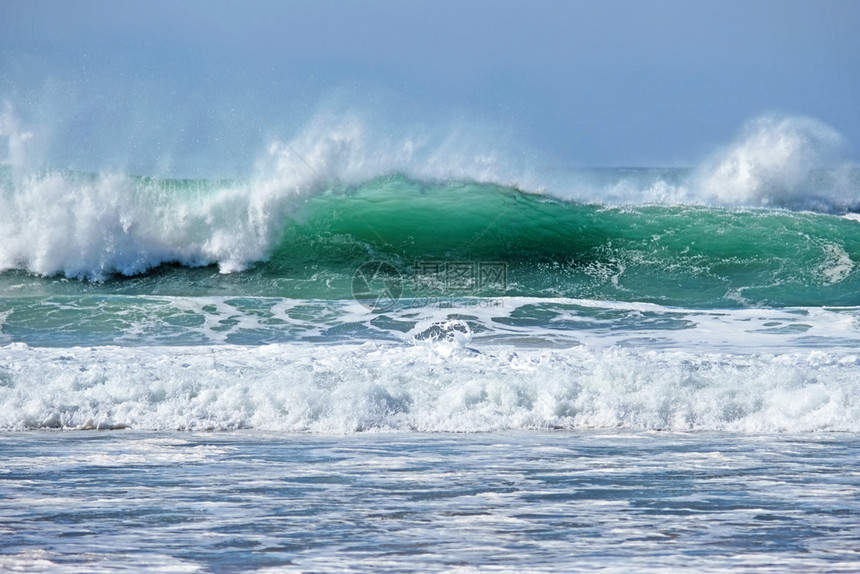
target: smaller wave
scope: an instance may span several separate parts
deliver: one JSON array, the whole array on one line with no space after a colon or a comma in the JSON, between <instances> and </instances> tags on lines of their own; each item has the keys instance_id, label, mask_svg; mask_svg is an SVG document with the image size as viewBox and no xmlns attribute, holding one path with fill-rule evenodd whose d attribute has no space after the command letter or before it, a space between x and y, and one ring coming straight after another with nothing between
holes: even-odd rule
<instances>
[{"instance_id":1,"label":"smaller wave","mask_svg":"<svg viewBox=\"0 0 860 574\"><path fill-rule=\"evenodd\" d=\"M278 297L159 297L90 295L81 297L44 297L0 298L0 344L17 342L35 346L194 346L290 344L344 344L364 342L451 344L457 346L505 344L530 348L588 346L593 348L632 347L657 349L678 348L711 352L743 353L749 349L773 352L789 349L860 349L860 308L708 309L687 309L650 304L536 297L425 297L399 300L386 309L373 311L355 300L307 300Z\"/></svg>"},{"instance_id":2,"label":"smaller wave","mask_svg":"<svg viewBox=\"0 0 860 574\"><path fill-rule=\"evenodd\" d=\"M457 335L410 346L364 345L312 346L276 345L263 347L175 348L102 348L39 349L16 343L0 349L0 429L53 428L132 428L160 430L228 430L246 428L274 431L338 434L363 431L476 432L506 429L575 429L608 428L758 432L860 431L860 380L857 376L860 359L856 352L809 351L777 354L735 355L611 348L604 350L582 347L561 350L469 349Z\"/></svg>"}]
</instances>

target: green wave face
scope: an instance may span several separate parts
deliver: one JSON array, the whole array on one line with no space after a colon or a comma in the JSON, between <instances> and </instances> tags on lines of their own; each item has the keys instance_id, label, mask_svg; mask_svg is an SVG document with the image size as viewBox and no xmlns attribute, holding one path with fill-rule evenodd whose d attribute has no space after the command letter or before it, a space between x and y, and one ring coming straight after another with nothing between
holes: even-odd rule
<instances>
[{"instance_id":1,"label":"green wave face","mask_svg":"<svg viewBox=\"0 0 860 574\"><path fill-rule=\"evenodd\" d=\"M347 296L349 279L361 264L370 260L387 261L401 272L405 296L499 294L645 301L688 306L735 306L739 304L790 305L860 305L860 276L855 261L860 260L860 223L840 217L778 210L740 210L678 206L610 207L571 203L496 186L471 183L423 184L392 176L357 188L327 193L308 200L289 223L271 259L255 271L261 279L307 281L307 297ZM504 271L503 285L497 276L500 267Z\"/></svg>"},{"instance_id":2,"label":"green wave face","mask_svg":"<svg viewBox=\"0 0 860 574\"><path fill-rule=\"evenodd\" d=\"M22 268L0 273L0 296L73 294L236 295L349 300L357 287L372 293L395 284L397 297L527 296L651 302L692 307L860 305L860 222L840 216L773 209L748 209L658 205L612 207L571 202L500 186L471 182L420 182L396 174L354 186L338 186L313 195L288 195L257 208L252 217L236 216L236 210L248 209L254 189L244 182L180 181L127 178L120 183L129 189L115 199L117 219L112 236L92 232L94 266L106 250L98 247L100 240L129 265L128 277L108 274L106 280L94 281L35 275ZM198 256L200 246L220 233L260 246L244 270L221 274L214 259ZM358 275L364 264L375 260L387 263L387 276ZM230 240L225 240L220 252L231 253ZM96 223L111 222L98 210Z\"/></svg>"}]
</instances>

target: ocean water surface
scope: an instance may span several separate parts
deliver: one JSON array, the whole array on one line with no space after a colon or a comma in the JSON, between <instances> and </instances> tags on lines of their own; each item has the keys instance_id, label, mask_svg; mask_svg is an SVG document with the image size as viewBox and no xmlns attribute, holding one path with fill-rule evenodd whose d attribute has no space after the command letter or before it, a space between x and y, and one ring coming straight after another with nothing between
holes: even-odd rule
<instances>
[{"instance_id":1,"label":"ocean water surface","mask_svg":"<svg viewBox=\"0 0 860 574\"><path fill-rule=\"evenodd\" d=\"M323 133L308 162L331 170L310 173L288 145L273 144L257 175L243 179L175 179L123 173L0 166L0 568L25 571L619 571L859 571L860 534L860 170L825 160L832 132L812 119L766 118L751 123L744 137L696 168L553 169L514 178L460 164L359 161L360 152Z\"/></svg>"}]
</instances>

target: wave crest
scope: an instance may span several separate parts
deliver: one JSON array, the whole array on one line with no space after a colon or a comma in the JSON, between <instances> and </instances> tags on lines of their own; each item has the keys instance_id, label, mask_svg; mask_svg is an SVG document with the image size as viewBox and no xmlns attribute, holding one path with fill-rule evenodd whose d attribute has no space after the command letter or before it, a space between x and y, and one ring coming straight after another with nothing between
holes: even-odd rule
<instances>
[{"instance_id":1,"label":"wave crest","mask_svg":"<svg viewBox=\"0 0 860 574\"><path fill-rule=\"evenodd\" d=\"M7 166L0 166L0 270L24 269L34 273L101 280L113 274L134 275L171 261L190 266L217 264L223 273L237 272L266 259L277 249L286 224L308 198L335 188L357 187L396 171L417 182L475 182L517 187L515 181L534 182L530 190L589 204L695 204L792 208L834 213L860 209L860 170L840 160L845 142L831 127L809 118L766 116L750 123L735 142L693 171L656 169L546 172L533 173L507 158L517 155L494 151L492 133L479 126L446 130L421 130L399 135L385 134L357 115L319 115L291 141L274 141L260 160L253 176L243 181L169 180L131 176L116 171L92 174L64 171L36 171L27 168L33 134L20 125L8 102L0 115L0 141L7 141Z\"/></svg>"},{"instance_id":2,"label":"wave crest","mask_svg":"<svg viewBox=\"0 0 860 574\"><path fill-rule=\"evenodd\" d=\"M825 171L840 165L845 143L841 135L829 126L811 118L768 115L748 123L737 141L717 153L696 170L693 179L693 188L700 199L723 205L771 206L829 211L858 205L857 189L847 190L833 174Z\"/></svg>"}]
</instances>

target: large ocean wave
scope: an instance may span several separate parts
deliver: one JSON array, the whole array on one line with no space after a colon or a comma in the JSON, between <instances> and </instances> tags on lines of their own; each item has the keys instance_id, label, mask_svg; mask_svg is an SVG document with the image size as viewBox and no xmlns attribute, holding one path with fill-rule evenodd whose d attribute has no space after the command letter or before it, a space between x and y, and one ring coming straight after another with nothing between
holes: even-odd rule
<instances>
[{"instance_id":1,"label":"large ocean wave","mask_svg":"<svg viewBox=\"0 0 860 574\"><path fill-rule=\"evenodd\" d=\"M278 295L305 298L334 299L350 298L354 272L367 261L380 260L392 264L405 279L403 296L422 295L410 287L423 262L471 262L504 264L507 275L503 288L483 294L633 300L692 306L860 304L860 223L850 217L775 209L663 205L612 206L580 203L497 185L466 181L426 182L393 175L351 186L343 184L303 194L302 190L249 192L249 183L186 181L55 173L32 182L11 184L13 191L27 184L30 194L4 193L7 208L0 216L0 265L7 284L40 284L43 276L54 285L48 293L74 292L70 285L49 280L54 275L97 281L77 286L109 293L214 294Z\"/></svg>"},{"instance_id":2,"label":"large ocean wave","mask_svg":"<svg viewBox=\"0 0 860 574\"><path fill-rule=\"evenodd\" d=\"M283 294L325 298L349 297L348 283L357 267L371 259L387 260L408 274L416 261L500 261L511 269L510 294L585 297L703 305L748 304L857 304L860 231L855 212L860 204L860 171L840 160L843 143L837 132L810 118L766 116L750 123L736 141L693 169L515 170L487 150L465 144L461 136L432 146L415 139L370 138L367 127L354 117L317 119L291 142L275 141L250 177L239 180L183 180L133 176L118 172L90 173L26 168L26 149L32 138L7 106L0 127L9 149L7 166L0 168L0 270L99 281L145 274L167 263L192 268L216 265L221 274L242 274L251 294ZM309 285L318 282L301 293L290 279ZM706 295L691 299L681 292Z\"/></svg>"}]
</instances>

